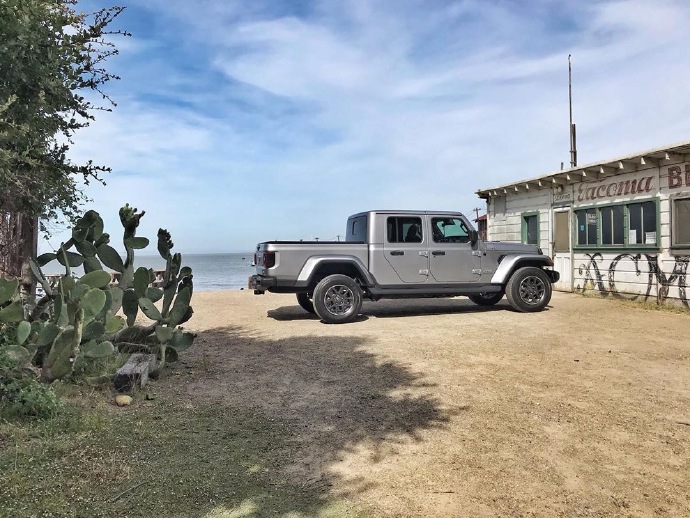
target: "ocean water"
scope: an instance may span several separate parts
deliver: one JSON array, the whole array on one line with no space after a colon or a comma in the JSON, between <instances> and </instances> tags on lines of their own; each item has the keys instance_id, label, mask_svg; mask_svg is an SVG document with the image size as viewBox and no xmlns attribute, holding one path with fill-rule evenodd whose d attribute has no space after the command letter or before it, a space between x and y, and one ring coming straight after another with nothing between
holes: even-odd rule
<instances>
[{"instance_id":1,"label":"ocean water","mask_svg":"<svg viewBox=\"0 0 690 518\"><path fill-rule=\"evenodd\" d=\"M182 254L182 265L192 267L194 288L195 292L209 291L246 289L249 276L255 273L255 268L251 266L253 259L253 253L229 253L225 254ZM134 268L143 267L157 269L165 269L165 261L159 256L153 256L135 255ZM45 274L59 274L64 272L60 264L55 261L43 268ZM82 268L73 268L74 275L83 275Z\"/></svg>"},{"instance_id":2,"label":"ocean water","mask_svg":"<svg viewBox=\"0 0 690 518\"><path fill-rule=\"evenodd\" d=\"M251 266L253 259L253 253L230 253L226 254L182 254L182 265L192 267L194 290L196 292L209 291L246 289L249 276L255 273L255 267ZM165 269L165 261L159 256L135 256L135 267L143 266L148 268Z\"/></svg>"}]
</instances>

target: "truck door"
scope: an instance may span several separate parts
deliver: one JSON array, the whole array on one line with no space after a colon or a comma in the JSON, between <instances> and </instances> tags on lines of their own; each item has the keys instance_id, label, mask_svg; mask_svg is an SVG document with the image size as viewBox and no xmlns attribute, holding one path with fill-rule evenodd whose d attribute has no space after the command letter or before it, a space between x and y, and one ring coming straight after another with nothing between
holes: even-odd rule
<instances>
[{"instance_id":1,"label":"truck door","mask_svg":"<svg viewBox=\"0 0 690 518\"><path fill-rule=\"evenodd\" d=\"M392 272L377 272L377 280L383 284L393 284L397 282L410 283L425 283L429 277L428 239L423 217L418 216L388 216L386 223L386 236L384 244L384 257Z\"/></svg>"},{"instance_id":2,"label":"truck door","mask_svg":"<svg viewBox=\"0 0 690 518\"><path fill-rule=\"evenodd\" d=\"M477 282L481 276L481 255L479 250L474 250L470 241L469 228L465 221L458 216L433 216L429 218L431 239L429 244L430 268L433 283L464 283Z\"/></svg>"}]
</instances>

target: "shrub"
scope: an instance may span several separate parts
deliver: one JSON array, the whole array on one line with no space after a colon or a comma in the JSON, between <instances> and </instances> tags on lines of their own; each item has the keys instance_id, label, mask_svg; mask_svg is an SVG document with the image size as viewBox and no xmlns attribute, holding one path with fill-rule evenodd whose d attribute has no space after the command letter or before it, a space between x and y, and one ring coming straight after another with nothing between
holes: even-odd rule
<instances>
[{"instance_id":1,"label":"shrub","mask_svg":"<svg viewBox=\"0 0 690 518\"><path fill-rule=\"evenodd\" d=\"M0 347L0 418L6 419L31 418L43 419L53 417L61 406L60 400L51 388L40 382L34 374L21 369L17 363L6 354L4 347Z\"/></svg>"}]
</instances>

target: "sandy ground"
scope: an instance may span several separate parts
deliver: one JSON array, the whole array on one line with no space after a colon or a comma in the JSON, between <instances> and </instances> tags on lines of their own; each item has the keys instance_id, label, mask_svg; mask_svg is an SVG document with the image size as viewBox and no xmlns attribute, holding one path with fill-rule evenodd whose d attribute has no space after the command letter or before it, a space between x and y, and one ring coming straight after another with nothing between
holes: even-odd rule
<instances>
[{"instance_id":1,"label":"sandy ground","mask_svg":"<svg viewBox=\"0 0 690 518\"><path fill-rule=\"evenodd\" d=\"M651 516L690 516L690 314L636 308L616 301L555 293L548 310L533 315L510 311L505 300L493 309L480 308L464 298L366 302L359 320L347 325L326 325L297 306L294 295L255 295L246 291L194 294L195 314L188 327L201 332L197 342L164 383L193 402L249 410L281 426L289 440L281 453L280 474L305 486L338 497L377 516Z\"/></svg>"}]
</instances>

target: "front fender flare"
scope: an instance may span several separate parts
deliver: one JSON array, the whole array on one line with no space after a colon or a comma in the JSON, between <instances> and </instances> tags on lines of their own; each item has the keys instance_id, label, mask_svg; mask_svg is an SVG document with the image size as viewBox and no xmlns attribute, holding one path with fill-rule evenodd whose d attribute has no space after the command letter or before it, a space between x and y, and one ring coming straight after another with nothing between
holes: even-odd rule
<instances>
[{"instance_id":1,"label":"front fender flare","mask_svg":"<svg viewBox=\"0 0 690 518\"><path fill-rule=\"evenodd\" d=\"M490 282L493 284L506 284L513 271L518 268L520 262L528 262L533 266L553 266L553 262L548 256L538 255L526 255L509 255L505 257L498 266ZM553 279L553 275L549 277Z\"/></svg>"}]
</instances>

